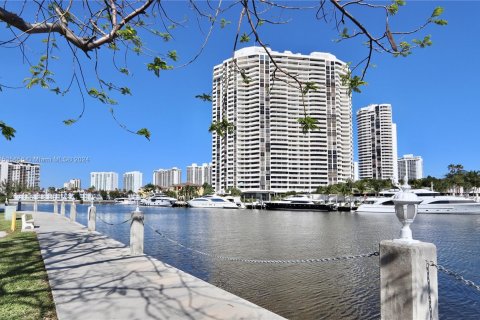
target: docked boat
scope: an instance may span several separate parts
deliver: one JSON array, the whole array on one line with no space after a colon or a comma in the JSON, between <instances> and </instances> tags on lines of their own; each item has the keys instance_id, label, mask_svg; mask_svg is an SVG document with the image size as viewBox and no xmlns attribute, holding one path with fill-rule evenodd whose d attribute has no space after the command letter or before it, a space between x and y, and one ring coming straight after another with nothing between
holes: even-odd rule
<instances>
[{"instance_id":1,"label":"docked boat","mask_svg":"<svg viewBox=\"0 0 480 320\"><path fill-rule=\"evenodd\" d=\"M206 196L195 198L191 200L187 201L188 206L194 208L219 208L234 209L238 209L239 207L236 203L229 201L226 199L222 197L213 195L210 195Z\"/></svg>"},{"instance_id":2,"label":"docked boat","mask_svg":"<svg viewBox=\"0 0 480 320\"><path fill-rule=\"evenodd\" d=\"M342 203L335 205L335 207L334 207L336 211L345 212L356 211L358 207L359 206L354 203Z\"/></svg>"},{"instance_id":3,"label":"docked boat","mask_svg":"<svg viewBox=\"0 0 480 320\"><path fill-rule=\"evenodd\" d=\"M459 196L444 196L437 192L423 189L412 189L411 192L415 193L422 201L418 206L418 213L421 214L427 213L448 214L480 214L480 203L476 202L472 199ZM360 213L395 213L394 203L392 197L381 197L377 198L368 198L358 207L357 212Z\"/></svg>"},{"instance_id":4,"label":"docked boat","mask_svg":"<svg viewBox=\"0 0 480 320\"><path fill-rule=\"evenodd\" d=\"M114 198L115 204L128 205L134 205L138 202L134 199L132 198Z\"/></svg>"},{"instance_id":5,"label":"docked boat","mask_svg":"<svg viewBox=\"0 0 480 320\"><path fill-rule=\"evenodd\" d=\"M240 197L238 196L226 196L223 198L231 202L236 204L238 208L243 209L247 208L246 207L244 203L242 202Z\"/></svg>"},{"instance_id":6,"label":"docked boat","mask_svg":"<svg viewBox=\"0 0 480 320\"><path fill-rule=\"evenodd\" d=\"M176 203L177 199L170 197L167 196L163 194L156 194L146 199L142 199L140 200L140 204L144 206L150 206L167 207L171 207Z\"/></svg>"},{"instance_id":7,"label":"docked boat","mask_svg":"<svg viewBox=\"0 0 480 320\"><path fill-rule=\"evenodd\" d=\"M472 199L464 198L466 197L450 196L441 196L439 197L433 197L425 198L420 204L418 209L418 213L427 213L450 214L480 214L480 203L476 202Z\"/></svg>"},{"instance_id":8,"label":"docked boat","mask_svg":"<svg viewBox=\"0 0 480 320\"><path fill-rule=\"evenodd\" d=\"M358 207L356 211L358 213L388 213L395 214L394 204L392 197L371 197L373 198L368 198L360 205Z\"/></svg>"},{"instance_id":9,"label":"docked boat","mask_svg":"<svg viewBox=\"0 0 480 320\"><path fill-rule=\"evenodd\" d=\"M333 211L335 207L331 204L327 204L316 201L310 198L305 195L299 195L295 196L290 196L278 201L273 201L265 202L265 208L268 210L289 210L312 211Z\"/></svg>"}]
</instances>

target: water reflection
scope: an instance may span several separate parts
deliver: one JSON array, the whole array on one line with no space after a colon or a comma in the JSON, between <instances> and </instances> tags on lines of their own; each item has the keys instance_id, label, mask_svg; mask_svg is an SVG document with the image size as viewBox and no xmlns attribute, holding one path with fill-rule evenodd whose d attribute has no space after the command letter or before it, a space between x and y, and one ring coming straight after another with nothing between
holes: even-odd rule
<instances>
[{"instance_id":1,"label":"water reflection","mask_svg":"<svg viewBox=\"0 0 480 320\"><path fill-rule=\"evenodd\" d=\"M373 252L378 250L380 240L396 238L401 227L394 215L361 215L346 213L301 212L242 210L219 210L172 208L141 208L145 213L145 223L187 246L215 255L259 259L297 259L331 257ZM263 265L223 261L192 253L163 239L149 228L145 228L145 252L159 259L290 319L379 319L379 276L378 257L333 262L295 265ZM412 227L414 238L435 243L438 249L438 262L448 268L460 272L468 279L480 284L480 220L479 216L445 215L419 215ZM439 273L439 308L441 319L477 319L480 312L480 294L445 275ZM134 207L107 205L99 205L96 213L107 221L118 223L128 218ZM112 227L97 220L97 230L125 243L129 243L129 223ZM77 205L78 221L86 226L87 205ZM52 205L39 205L39 210L52 211Z\"/></svg>"}]
</instances>

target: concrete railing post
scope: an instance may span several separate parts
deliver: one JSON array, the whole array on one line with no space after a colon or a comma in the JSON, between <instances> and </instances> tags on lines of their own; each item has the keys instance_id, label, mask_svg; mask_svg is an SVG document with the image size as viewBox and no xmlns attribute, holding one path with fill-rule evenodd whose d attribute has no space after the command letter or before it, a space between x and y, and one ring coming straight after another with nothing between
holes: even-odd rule
<instances>
[{"instance_id":1,"label":"concrete railing post","mask_svg":"<svg viewBox=\"0 0 480 320\"><path fill-rule=\"evenodd\" d=\"M399 239L391 240L385 240L380 243L380 268L381 300L381 320L395 320L438 319L438 288L437 271L436 267L430 267L430 263L436 264L437 260L436 248L434 244L421 242L413 239L410 226L414 221L418 211L418 206L421 202L417 195L410 191L410 186L405 182L400 191L394 195L393 200L395 207L395 213L402 226ZM404 181L408 181L406 176Z\"/></svg>"},{"instance_id":2,"label":"concrete railing post","mask_svg":"<svg viewBox=\"0 0 480 320\"><path fill-rule=\"evenodd\" d=\"M65 217L65 204L64 200L62 200L60 208L61 216Z\"/></svg>"},{"instance_id":3,"label":"concrete railing post","mask_svg":"<svg viewBox=\"0 0 480 320\"><path fill-rule=\"evenodd\" d=\"M96 227L96 208L97 207L93 206L93 201L92 204L88 209L88 230L91 231L95 231Z\"/></svg>"},{"instance_id":4,"label":"concrete railing post","mask_svg":"<svg viewBox=\"0 0 480 320\"><path fill-rule=\"evenodd\" d=\"M70 207L70 220L71 222L75 222L76 220L76 207L75 200L72 200L72 203Z\"/></svg>"},{"instance_id":5,"label":"concrete railing post","mask_svg":"<svg viewBox=\"0 0 480 320\"><path fill-rule=\"evenodd\" d=\"M54 214L58 214L58 204L56 198L54 201L53 208L53 212Z\"/></svg>"},{"instance_id":6,"label":"concrete railing post","mask_svg":"<svg viewBox=\"0 0 480 320\"><path fill-rule=\"evenodd\" d=\"M430 243L418 242L409 243L393 240L385 240L380 243L380 267L381 289L381 319L387 320L395 320L438 319L438 293L437 270L435 267L429 267L427 273L427 261L437 263L436 249L435 245Z\"/></svg>"},{"instance_id":7,"label":"concrete railing post","mask_svg":"<svg viewBox=\"0 0 480 320\"><path fill-rule=\"evenodd\" d=\"M143 212L139 211L137 207L137 210L132 212L132 218L130 232L130 243L131 255L143 255L144 239L144 216Z\"/></svg>"},{"instance_id":8,"label":"concrete railing post","mask_svg":"<svg viewBox=\"0 0 480 320\"><path fill-rule=\"evenodd\" d=\"M38 202L36 198L34 201L33 207L33 211L36 212L38 211Z\"/></svg>"}]
</instances>

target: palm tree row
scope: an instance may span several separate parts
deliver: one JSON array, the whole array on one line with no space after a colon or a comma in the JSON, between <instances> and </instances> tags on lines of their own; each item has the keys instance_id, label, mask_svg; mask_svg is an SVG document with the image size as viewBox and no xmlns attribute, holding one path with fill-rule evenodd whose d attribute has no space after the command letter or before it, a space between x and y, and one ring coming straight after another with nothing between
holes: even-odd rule
<instances>
[{"instance_id":1,"label":"palm tree row","mask_svg":"<svg viewBox=\"0 0 480 320\"><path fill-rule=\"evenodd\" d=\"M468 171L464 170L463 166L459 164L452 164L447 167L449 171L443 179L430 176L420 179L412 179L407 182L413 188L431 188L436 191L443 193L465 193L469 194L476 193L480 193L480 171ZM370 179L362 179L354 182L350 180L344 183L339 183L331 185L318 187L315 193L326 194L353 195L377 194L384 189L389 189L394 187L390 180ZM402 178L399 184L403 184Z\"/></svg>"},{"instance_id":2,"label":"palm tree row","mask_svg":"<svg viewBox=\"0 0 480 320\"><path fill-rule=\"evenodd\" d=\"M348 180L344 183L339 183L331 185L325 186L321 186L317 188L316 193L325 194L337 194L346 196L347 195L357 195L374 194L378 195L379 192L384 189L388 189L393 187L391 180L371 179L364 179L353 182L352 180Z\"/></svg>"}]
</instances>

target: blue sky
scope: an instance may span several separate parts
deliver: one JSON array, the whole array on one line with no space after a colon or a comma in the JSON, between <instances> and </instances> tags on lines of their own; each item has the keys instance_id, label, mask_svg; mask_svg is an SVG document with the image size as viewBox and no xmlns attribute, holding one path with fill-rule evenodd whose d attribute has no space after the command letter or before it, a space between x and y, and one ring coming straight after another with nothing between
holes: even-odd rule
<instances>
[{"instance_id":1,"label":"blue sky","mask_svg":"<svg viewBox=\"0 0 480 320\"><path fill-rule=\"evenodd\" d=\"M205 50L195 63L177 70L162 72L159 79L146 70L147 58L129 57L129 68L134 76L126 77L112 71L110 59L104 59L99 67L105 79L131 88L133 96L116 97L120 104L115 107L116 117L134 131L146 126L152 133L152 141L124 132L112 119L106 106L86 96L86 111L82 120L71 126L62 125L62 120L73 118L81 111L81 99L77 91L61 97L39 88L28 90L5 90L0 93L0 119L18 129L16 136L11 142L0 138L0 157L18 158L41 157L88 157L88 161L80 163L65 162L43 163L41 168L41 186L58 186L72 178L80 178L84 187L88 187L90 171L115 171L121 174L127 171L138 170L144 172L144 183L151 182L152 170L160 168L178 167L185 171L186 165L211 161L211 135L207 132L211 119L211 105L194 98L197 94L211 91L212 67L230 57L232 53L234 31L237 17L231 13L232 24L222 30L216 28ZM450 23L445 27L431 26L424 34L432 34L433 46L416 52L407 58L397 58L376 54L373 63L377 66L370 69L367 77L368 85L361 94L353 95L353 113L369 103L391 103L398 132L398 155L412 153L423 157L425 174L439 177L446 173L448 164L461 162L467 170L480 170L479 127L480 111L478 99L477 79L480 68L480 47L478 40L479 25L475 13L480 11L480 2L407 1L407 5L391 23L395 27L419 25L438 4L445 7L444 17ZM342 60L356 62L367 54L361 43L353 41L335 44L336 34L331 26L314 20L312 13L297 12L288 16L292 18L290 24L262 27L264 41L275 51L289 50L306 54L315 51L330 52ZM148 36L143 39L147 46L163 52L176 49L180 58L178 64L182 64L195 54L203 40L194 20L185 27L177 28L174 33L175 38L170 44ZM23 63L21 55L15 49L0 49L0 84L19 85L28 74L28 65ZM59 38L61 60L53 66L61 86L71 70L71 55ZM175 17L182 18L189 12L182 1L173 1L167 3ZM33 36L28 43L28 51L33 55L41 53L39 44L43 36ZM82 56L82 62L87 78L92 75L92 62ZM375 28L383 22L368 16L370 25ZM0 28L0 41L9 37L5 28ZM88 87L95 86L94 81L89 81Z\"/></svg>"}]
</instances>

